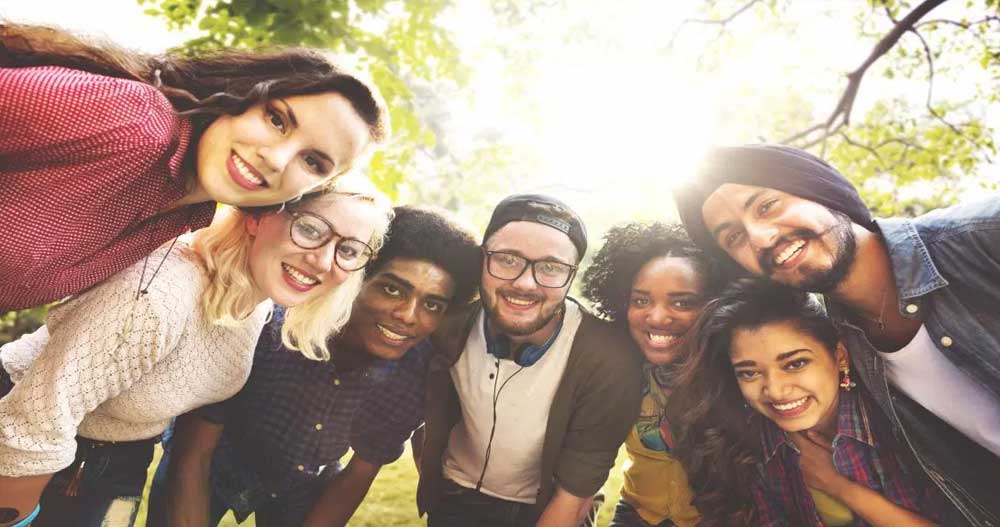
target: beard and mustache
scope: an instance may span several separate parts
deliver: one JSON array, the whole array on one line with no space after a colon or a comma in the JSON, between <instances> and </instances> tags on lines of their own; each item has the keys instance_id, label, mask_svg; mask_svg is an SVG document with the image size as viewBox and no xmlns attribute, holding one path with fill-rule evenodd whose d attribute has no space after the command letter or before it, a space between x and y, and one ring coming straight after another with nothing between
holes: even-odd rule
<instances>
[{"instance_id":1,"label":"beard and mustache","mask_svg":"<svg viewBox=\"0 0 1000 527\"><path fill-rule=\"evenodd\" d=\"M495 289L492 296L480 287L480 296L483 300L482 304L491 325L502 333L514 337L528 336L538 331L561 313L565 303L561 300L548 307L544 304L547 298L543 295L521 292L507 294L513 297L526 300L537 301L541 308L539 314L532 320L518 324L511 323L503 318L499 311L500 296L505 293L501 288Z\"/></svg>"},{"instance_id":2,"label":"beard and mustache","mask_svg":"<svg viewBox=\"0 0 1000 527\"><path fill-rule=\"evenodd\" d=\"M796 284L787 284L803 290L824 293L830 293L844 280L856 259L857 243L852 227L853 222L847 215L837 211L830 211L836 219L835 224L820 233L804 229L798 229L787 235L783 236L772 246L759 251L757 258L763 275L773 280L775 269L775 249L789 241L798 239L806 242L819 241L828 236L832 236L833 263L829 269L820 269L800 267L803 279Z\"/></svg>"}]
</instances>

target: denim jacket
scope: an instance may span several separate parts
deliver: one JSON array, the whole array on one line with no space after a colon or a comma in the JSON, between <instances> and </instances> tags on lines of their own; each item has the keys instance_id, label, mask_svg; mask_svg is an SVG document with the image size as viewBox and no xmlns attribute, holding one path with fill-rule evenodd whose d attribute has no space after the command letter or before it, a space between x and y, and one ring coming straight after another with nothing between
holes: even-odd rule
<instances>
[{"instance_id":1,"label":"denim jacket","mask_svg":"<svg viewBox=\"0 0 1000 527\"><path fill-rule=\"evenodd\" d=\"M898 311L903 317L922 320L933 341L947 358L984 388L1000 394L1000 195L988 200L937 210L915 219L888 219L875 222L887 246L899 297ZM830 314L840 325L857 375L878 406L890 417L896 439L910 448L911 466L919 467L954 507L953 518L946 525L959 523L980 526L1000 526L1000 459L935 416L888 383L884 363L861 329L850 322L843 307L829 301Z\"/></svg>"}]
</instances>

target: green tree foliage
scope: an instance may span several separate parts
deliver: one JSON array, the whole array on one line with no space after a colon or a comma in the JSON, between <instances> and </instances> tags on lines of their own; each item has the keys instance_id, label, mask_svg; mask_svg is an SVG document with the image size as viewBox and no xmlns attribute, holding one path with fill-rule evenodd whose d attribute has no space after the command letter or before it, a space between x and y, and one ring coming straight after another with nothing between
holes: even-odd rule
<instances>
[{"instance_id":1,"label":"green tree foliage","mask_svg":"<svg viewBox=\"0 0 1000 527\"><path fill-rule=\"evenodd\" d=\"M0 346L16 339L21 335L33 331L43 324L48 310L48 306L43 306L37 308L0 314Z\"/></svg>"},{"instance_id":2,"label":"green tree foliage","mask_svg":"<svg viewBox=\"0 0 1000 527\"><path fill-rule=\"evenodd\" d=\"M996 185L980 178L980 169L996 157L995 133L988 116L1000 100L1000 3L996 0L873 0L858 4L854 16L857 37L867 45L867 52L856 57L853 70L834 72L842 76L825 91L806 99L801 89L788 94L783 105L757 99L761 112L749 111L740 115L743 131L732 135L743 141L767 140L808 148L833 163L858 185L867 203L879 215L912 215L956 202L962 192L976 185ZM779 0L711 1L705 4L702 17L686 20L677 32L700 33L710 45L701 64L710 71L731 59L730 54L776 32L794 33L803 16L816 16L816 10L803 12L803 4ZM903 86L907 94L879 97L878 90ZM860 113L857 100L870 101ZM846 45L851 43L834 39L830 46Z\"/></svg>"},{"instance_id":3,"label":"green tree foliage","mask_svg":"<svg viewBox=\"0 0 1000 527\"><path fill-rule=\"evenodd\" d=\"M178 29L196 25L204 34L186 43L182 50L190 54L221 47L258 48L277 45L302 46L326 49L353 63L357 69L366 70L379 87L390 109L393 132L391 144L372 158L368 174L388 193L394 196L399 185L415 167L418 148L434 148L437 137L421 116L415 102L412 85L422 82L450 82L460 86L465 82L467 71L449 34L438 22L438 17L449 4L444 0L244 0L218 1L185 0L139 0L139 4L148 5L147 13L164 19L170 28Z\"/></svg>"}]
</instances>

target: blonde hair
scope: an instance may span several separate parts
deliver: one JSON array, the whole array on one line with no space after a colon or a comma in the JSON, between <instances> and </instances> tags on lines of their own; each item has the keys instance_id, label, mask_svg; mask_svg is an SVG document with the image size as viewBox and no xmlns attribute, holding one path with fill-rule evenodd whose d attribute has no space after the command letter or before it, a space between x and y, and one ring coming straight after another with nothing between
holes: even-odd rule
<instances>
[{"instance_id":1,"label":"blonde hair","mask_svg":"<svg viewBox=\"0 0 1000 527\"><path fill-rule=\"evenodd\" d=\"M281 209L267 211L228 208L207 228L196 232L192 249L206 266L208 281L200 302L206 317L214 324L231 325L250 314L256 306L256 287L251 278L249 263L249 250L253 239L246 227L248 217L277 212ZM346 281L325 294L287 310L281 332L284 345L314 360L328 360L330 356L326 341L341 330L350 318L352 303L361 290L364 272L352 272ZM300 201L285 205L292 209L313 199L356 200L370 204L378 213L372 236L367 242L375 252L380 248L392 217L391 201L366 178L353 175L346 175L337 179L337 183L325 190L307 195Z\"/></svg>"}]
</instances>

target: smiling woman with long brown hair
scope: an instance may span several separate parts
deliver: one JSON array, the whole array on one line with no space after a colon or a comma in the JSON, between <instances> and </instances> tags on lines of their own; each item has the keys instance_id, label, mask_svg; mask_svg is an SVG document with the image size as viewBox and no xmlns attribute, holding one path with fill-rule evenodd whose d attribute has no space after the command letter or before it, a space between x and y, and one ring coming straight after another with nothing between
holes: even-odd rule
<instances>
[{"instance_id":1,"label":"smiling woman with long brown hair","mask_svg":"<svg viewBox=\"0 0 1000 527\"><path fill-rule=\"evenodd\" d=\"M155 56L129 52L110 43L89 41L56 29L0 22L0 204L0 312L34 306L60 299L90 287L144 258L161 244L185 232L209 225L217 202L239 206L263 206L285 202L346 172L387 135L387 112L376 89L332 62L328 56L315 50L288 48L259 52L224 50L194 57L170 54Z\"/></svg>"},{"instance_id":2,"label":"smiling woman with long brown hair","mask_svg":"<svg viewBox=\"0 0 1000 527\"><path fill-rule=\"evenodd\" d=\"M667 412L678 426L678 454L688 473L704 527L731 526L931 526L945 514L942 499L928 482L922 479L895 440L889 422L851 377L848 356L837 329L815 297L772 282L744 279L731 284L719 298L709 303L695 327L690 360L684 365Z\"/></svg>"}]
</instances>

